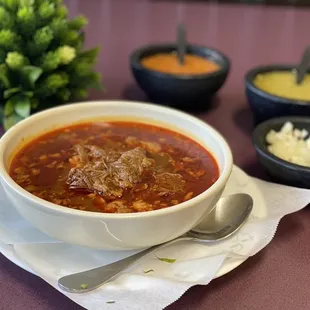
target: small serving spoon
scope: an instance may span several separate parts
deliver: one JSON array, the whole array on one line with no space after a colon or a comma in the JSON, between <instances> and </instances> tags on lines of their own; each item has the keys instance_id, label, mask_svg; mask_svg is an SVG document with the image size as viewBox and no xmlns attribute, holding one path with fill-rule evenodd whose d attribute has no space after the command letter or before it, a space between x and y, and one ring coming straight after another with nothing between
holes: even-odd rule
<instances>
[{"instance_id":1,"label":"small serving spoon","mask_svg":"<svg viewBox=\"0 0 310 310\"><path fill-rule=\"evenodd\" d=\"M310 44L305 50L303 54L302 58L299 64L296 68L296 83L300 85L303 80L305 75L309 69L310 63Z\"/></svg>"},{"instance_id":2,"label":"small serving spoon","mask_svg":"<svg viewBox=\"0 0 310 310\"><path fill-rule=\"evenodd\" d=\"M183 23L181 23L178 25L177 36L177 54L178 60L181 65L184 65L186 50L186 44L187 46L186 39L186 34L185 27Z\"/></svg>"},{"instance_id":3,"label":"small serving spoon","mask_svg":"<svg viewBox=\"0 0 310 310\"><path fill-rule=\"evenodd\" d=\"M107 282L123 271L127 269L139 260L163 247L182 240L188 240L210 242L218 241L230 236L238 230L245 222L252 210L253 206L253 201L252 197L246 194L239 193L225 197L220 199L213 211L197 226L184 235L165 243L154 246L131 256L107 265L86 271L62 277L58 281L58 285L63 290L72 293L84 293L95 289Z\"/></svg>"}]
</instances>

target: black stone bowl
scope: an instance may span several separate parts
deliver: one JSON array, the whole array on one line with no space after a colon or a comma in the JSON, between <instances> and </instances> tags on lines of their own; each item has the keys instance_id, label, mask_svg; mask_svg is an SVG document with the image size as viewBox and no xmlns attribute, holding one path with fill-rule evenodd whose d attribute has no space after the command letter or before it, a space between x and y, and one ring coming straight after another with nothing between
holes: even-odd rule
<instances>
[{"instance_id":1,"label":"black stone bowl","mask_svg":"<svg viewBox=\"0 0 310 310\"><path fill-rule=\"evenodd\" d=\"M187 49L187 53L197 55L205 58L218 64L220 68L218 71L206 74L194 75L184 75L168 74L148 69L141 64L141 58L159 53L168 53L176 51L176 44L162 44L160 45L149 45L136 49L130 56L130 64L133 75L136 81L152 102L158 103L171 106L182 109L195 109L208 108L211 102L211 98L221 87L224 83L228 75L230 67L230 61L225 55L214 49L196 45L188 45Z\"/></svg>"},{"instance_id":2,"label":"black stone bowl","mask_svg":"<svg viewBox=\"0 0 310 310\"><path fill-rule=\"evenodd\" d=\"M294 66L282 65L272 65L270 66L262 66L256 67L247 72L245 79L245 86L248 102L254 115L254 121L255 125L256 125L264 121L275 117L286 116L301 116L310 115L310 101L304 101L288 99L269 94L257 88L253 83L255 77L259 74L275 71L292 71L294 68Z\"/></svg>"},{"instance_id":3,"label":"black stone bowl","mask_svg":"<svg viewBox=\"0 0 310 310\"><path fill-rule=\"evenodd\" d=\"M267 148L268 144L266 141L266 134L272 129L276 131L279 131L286 121L293 122L294 128L305 129L310 132L310 117L279 117L263 122L254 129L252 139L257 155L259 162L272 179L276 182L288 185L306 188L310 189L310 168L294 164L283 160L271 154Z\"/></svg>"}]
</instances>

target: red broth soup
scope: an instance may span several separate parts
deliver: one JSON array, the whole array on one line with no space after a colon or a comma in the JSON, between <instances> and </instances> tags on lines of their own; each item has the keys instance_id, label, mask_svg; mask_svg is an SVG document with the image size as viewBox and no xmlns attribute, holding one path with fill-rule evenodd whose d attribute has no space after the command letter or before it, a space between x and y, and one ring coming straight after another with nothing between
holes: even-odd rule
<instances>
[{"instance_id":1,"label":"red broth soup","mask_svg":"<svg viewBox=\"0 0 310 310\"><path fill-rule=\"evenodd\" d=\"M219 168L214 158L207 150L197 143L184 135L159 127L144 124L128 122L93 122L91 123L79 124L45 133L27 144L14 156L10 166L10 174L14 181L26 190L36 196L53 203L73 209L107 213L126 213L150 211L169 207L190 199L207 190L219 177Z\"/></svg>"}]
</instances>

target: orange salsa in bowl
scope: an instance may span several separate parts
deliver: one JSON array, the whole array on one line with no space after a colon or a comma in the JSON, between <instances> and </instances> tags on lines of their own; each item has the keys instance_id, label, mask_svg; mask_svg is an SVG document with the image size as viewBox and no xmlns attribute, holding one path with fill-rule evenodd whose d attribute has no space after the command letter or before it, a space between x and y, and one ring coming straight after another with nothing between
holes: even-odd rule
<instances>
[{"instance_id":1,"label":"orange salsa in bowl","mask_svg":"<svg viewBox=\"0 0 310 310\"><path fill-rule=\"evenodd\" d=\"M151 70L156 71L163 73L178 75L195 75L211 73L219 70L220 66L216 63L204 57L198 55L190 54L186 54L184 58L184 64L180 64L176 52L170 53L160 53L144 57L141 60L141 64L145 67Z\"/></svg>"},{"instance_id":2,"label":"orange salsa in bowl","mask_svg":"<svg viewBox=\"0 0 310 310\"><path fill-rule=\"evenodd\" d=\"M136 49L130 54L130 65L134 78L139 86L151 100L152 102L176 107L183 110L202 109L206 109L211 106L212 98L225 82L230 70L230 60L222 53L209 47L189 44L186 49L184 64L181 65L178 61L176 52L177 48L175 44L160 44L156 45L146 45Z\"/></svg>"}]
</instances>

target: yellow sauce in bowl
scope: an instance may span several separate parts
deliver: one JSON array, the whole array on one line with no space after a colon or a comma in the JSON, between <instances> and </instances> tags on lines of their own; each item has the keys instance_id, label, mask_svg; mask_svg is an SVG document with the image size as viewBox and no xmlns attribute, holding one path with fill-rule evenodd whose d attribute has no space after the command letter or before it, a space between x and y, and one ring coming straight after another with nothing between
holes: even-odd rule
<instances>
[{"instance_id":1,"label":"yellow sauce in bowl","mask_svg":"<svg viewBox=\"0 0 310 310\"><path fill-rule=\"evenodd\" d=\"M254 80L254 85L261 90L269 94L289 99L306 101L310 101L310 74L306 75L302 83L298 85L296 83L296 76L294 72L286 71L275 71L273 72L263 73L256 76Z\"/></svg>"},{"instance_id":2,"label":"yellow sauce in bowl","mask_svg":"<svg viewBox=\"0 0 310 310\"><path fill-rule=\"evenodd\" d=\"M182 66L179 62L176 53L160 53L153 55L142 58L141 63L146 68L156 71L169 74L184 75L194 75L205 74L217 71L220 69L220 66L214 62L207 59L198 55L186 54L184 58L184 63Z\"/></svg>"}]
</instances>

